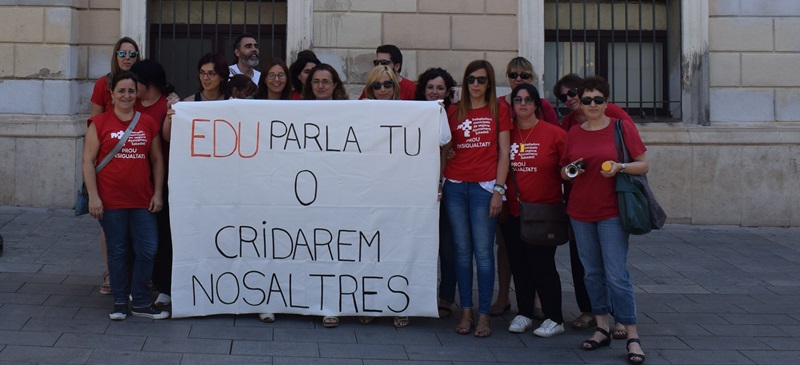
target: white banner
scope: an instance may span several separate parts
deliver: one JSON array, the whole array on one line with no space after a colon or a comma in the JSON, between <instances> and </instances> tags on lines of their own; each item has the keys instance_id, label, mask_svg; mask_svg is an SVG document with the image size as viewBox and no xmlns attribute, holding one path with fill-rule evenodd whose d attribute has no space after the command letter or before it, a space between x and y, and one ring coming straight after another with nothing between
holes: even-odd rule
<instances>
[{"instance_id":1,"label":"white banner","mask_svg":"<svg viewBox=\"0 0 800 365\"><path fill-rule=\"evenodd\" d=\"M232 100L213 102L177 102L172 131L169 174L169 199L173 246L172 301L173 317L267 312L318 315L437 316L436 304L439 206L437 193L441 107L435 102L385 101L294 101Z\"/></svg>"}]
</instances>

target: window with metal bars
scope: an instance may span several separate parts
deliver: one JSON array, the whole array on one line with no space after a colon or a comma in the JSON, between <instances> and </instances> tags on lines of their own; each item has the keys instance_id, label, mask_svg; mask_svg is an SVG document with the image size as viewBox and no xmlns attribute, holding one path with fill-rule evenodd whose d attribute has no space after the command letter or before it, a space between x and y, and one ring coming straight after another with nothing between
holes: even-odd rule
<instances>
[{"instance_id":1,"label":"window with metal bars","mask_svg":"<svg viewBox=\"0 0 800 365\"><path fill-rule=\"evenodd\" d=\"M680 117L680 0L669 0L545 0L545 75L550 86L566 74L575 73L582 77L597 75L605 77L611 86L611 100L624 109L634 118L642 121L667 120ZM545 95L563 113L568 112L546 86Z\"/></svg>"},{"instance_id":2,"label":"window with metal bars","mask_svg":"<svg viewBox=\"0 0 800 365\"><path fill-rule=\"evenodd\" d=\"M164 67L179 96L183 97L195 92L198 86L196 65L199 58L207 52L217 52L223 55L229 64L237 63L233 50L233 41L243 33L252 33L259 45L260 60L262 64L271 57L285 59L286 45L286 21L287 15L286 0L249 0L149 0L148 4L149 44L148 56L160 62Z\"/></svg>"}]
</instances>

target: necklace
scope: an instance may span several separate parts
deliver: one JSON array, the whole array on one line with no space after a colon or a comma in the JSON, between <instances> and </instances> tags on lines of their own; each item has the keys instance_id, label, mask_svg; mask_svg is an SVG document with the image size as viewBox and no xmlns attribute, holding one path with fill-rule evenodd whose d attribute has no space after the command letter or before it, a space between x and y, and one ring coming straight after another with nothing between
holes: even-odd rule
<instances>
[{"instance_id":1,"label":"necklace","mask_svg":"<svg viewBox=\"0 0 800 365\"><path fill-rule=\"evenodd\" d=\"M521 142L520 147L520 152L524 152L525 150L525 145L527 140L530 136L535 126L535 123L529 130L525 138L523 138L519 127L517 129Z\"/></svg>"},{"instance_id":2,"label":"necklace","mask_svg":"<svg viewBox=\"0 0 800 365\"><path fill-rule=\"evenodd\" d=\"M206 101L211 100L218 100L219 98L219 96L215 97L217 98L212 99L208 97L205 95L205 91L201 91L201 95Z\"/></svg>"}]
</instances>

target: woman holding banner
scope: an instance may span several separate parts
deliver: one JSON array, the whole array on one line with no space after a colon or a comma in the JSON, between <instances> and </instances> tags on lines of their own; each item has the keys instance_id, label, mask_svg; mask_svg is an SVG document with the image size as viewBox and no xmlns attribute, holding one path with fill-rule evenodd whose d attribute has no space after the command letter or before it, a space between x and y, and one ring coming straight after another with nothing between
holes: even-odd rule
<instances>
[{"instance_id":1,"label":"woman holding banner","mask_svg":"<svg viewBox=\"0 0 800 365\"><path fill-rule=\"evenodd\" d=\"M254 99L285 100L291 100L293 95L292 88L292 83L288 82L289 69L283 61L277 58L273 58L266 63L262 69L261 75L258 84L258 91L254 94Z\"/></svg>"},{"instance_id":2,"label":"woman holding banner","mask_svg":"<svg viewBox=\"0 0 800 365\"><path fill-rule=\"evenodd\" d=\"M499 105L495 92L494 68L487 60L477 60L470 63L464 72L461 101L449 108L448 117L453 138L452 145L456 155L447 162L444 172L443 202L451 224L456 255L456 275L461 306L463 310L461 319L455 330L458 334L466 335L472 333L474 318L472 296L473 256L476 262L479 292L479 319L474 333L474 337L487 337L491 334L490 313L495 271L493 249L496 222L502 207L505 190L505 182L509 167L509 155L498 151L508 151L510 147L509 136L512 127L509 108Z\"/></svg>"},{"instance_id":3,"label":"woman holding banner","mask_svg":"<svg viewBox=\"0 0 800 365\"><path fill-rule=\"evenodd\" d=\"M114 301L114 306L109 318L121 321L127 317L130 294L133 315L154 319L168 318L170 313L157 308L152 304L148 284L153 272L153 263L158 245L156 215L163 207L162 190L164 180L164 171L158 122L149 116L134 110L137 93L137 78L132 72L124 71L115 75L110 84L113 109L90 118L85 140L82 161L82 169L89 197L89 210L91 215L99 220L107 238L108 264ZM99 157L103 160L112 155L100 172L96 172ZM131 279L129 284L129 254L134 254ZM115 151L128 151L119 154Z\"/></svg>"},{"instance_id":4,"label":"woman holding banner","mask_svg":"<svg viewBox=\"0 0 800 365\"><path fill-rule=\"evenodd\" d=\"M337 72L331 65L322 63L314 67L310 72L303 90L303 98L306 100L348 100L349 97Z\"/></svg>"},{"instance_id":5,"label":"woman holding banner","mask_svg":"<svg viewBox=\"0 0 800 365\"><path fill-rule=\"evenodd\" d=\"M443 204L440 208L439 231L439 250L440 278L438 294L439 298L438 305L438 313L440 318L448 317L452 312L452 306L455 301L455 293L456 287L454 250L451 229ZM450 90L456 86L456 82L448 72L441 68L430 68L419 76L415 94L415 100L424 101L431 101L442 100L445 110L451 105Z\"/></svg>"}]
</instances>

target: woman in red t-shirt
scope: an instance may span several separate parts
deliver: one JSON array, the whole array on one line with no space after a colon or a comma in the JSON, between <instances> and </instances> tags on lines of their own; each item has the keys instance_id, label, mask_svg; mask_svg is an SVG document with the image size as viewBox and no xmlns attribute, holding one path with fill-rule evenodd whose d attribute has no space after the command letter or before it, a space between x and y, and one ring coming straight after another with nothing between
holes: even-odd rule
<instances>
[{"instance_id":1,"label":"woman in red t-shirt","mask_svg":"<svg viewBox=\"0 0 800 365\"><path fill-rule=\"evenodd\" d=\"M129 71L134 63L140 59L140 53L137 43L132 39L128 37L123 37L116 42L111 57L111 71L107 74L99 78L95 83L91 99L91 116L95 116L113 108L109 85L113 76L120 71ZM100 293L104 295L111 295L111 289L108 270L107 266L104 275L103 281L100 287ZM101 247L104 261L107 261L107 253L105 236L101 229Z\"/></svg>"},{"instance_id":2,"label":"woman in red t-shirt","mask_svg":"<svg viewBox=\"0 0 800 365\"><path fill-rule=\"evenodd\" d=\"M566 172L566 167L561 170L562 179L573 181L567 209L574 230L580 258L585 270L585 283L598 327L590 338L582 343L582 349L591 350L610 344L609 313L613 312L615 321L624 325L627 331L628 361L633 364L641 364L645 358L640 345L636 324L637 317L634 293L626 265L629 234L623 229L619 216L618 202L615 187L615 175L619 173L644 174L649 168L645 147L634 124L622 119L624 144L634 161L628 163L617 161L615 134L615 121L605 115L610 89L604 78L595 76L584 79L578 87L577 92L586 121L570 129L561 163L564 167L570 163L583 162L584 168L580 169L577 176L570 178ZM608 161L610 166L603 170L603 164Z\"/></svg>"},{"instance_id":3,"label":"woman in red t-shirt","mask_svg":"<svg viewBox=\"0 0 800 365\"><path fill-rule=\"evenodd\" d=\"M164 172L158 123L149 116L135 111L137 88L137 77L128 70L115 75L111 82L111 92L114 108L89 119L89 125L85 138L82 162L83 175L89 196L89 213L99 220L107 239L108 256L107 263L110 273L114 304L110 317L113 320L123 320L127 317L129 294L132 299L131 314L156 320L169 317L169 312L158 309L151 303L148 285L153 271L153 262L158 245L156 215L163 207L162 191ZM140 118L122 147L99 173L95 172L97 163L113 150L138 114ZM130 252L135 254L132 270L128 269Z\"/></svg>"},{"instance_id":4,"label":"woman in red t-shirt","mask_svg":"<svg viewBox=\"0 0 800 365\"><path fill-rule=\"evenodd\" d=\"M451 144L456 154L447 163L444 171L443 202L451 225L456 253L456 274L461 306L464 312L455 332L465 335L471 333L474 321L472 294L473 256L476 262L479 294L479 319L474 335L479 338L491 335L490 313L495 271L493 247L497 218L501 210L509 164L509 132L512 128L509 109L498 104L495 92L494 67L486 60L477 60L470 63L464 72L461 101L449 108L448 115L452 139Z\"/></svg>"},{"instance_id":5,"label":"woman in red t-shirt","mask_svg":"<svg viewBox=\"0 0 800 365\"><path fill-rule=\"evenodd\" d=\"M524 243L520 236L520 208L517 199L517 190L522 201L543 204L557 204L563 202L561 177L559 173L561 156L567 134L559 127L546 122L542 119L541 100L537 89L531 84L523 83L514 88L511 94L512 105L515 113L515 130L512 129L510 155L512 170L509 177L507 203L509 215L508 219L500 224L516 289L518 315L511 321L509 332L522 333L533 327L533 320L535 316L535 297L537 293L541 302L541 309L546 319L533 333L541 337L550 337L564 332L561 304L561 289L560 278L555 266L555 255L557 246L535 246Z\"/></svg>"},{"instance_id":6,"label":"woman in red t-shirt","mask_svg":"<svg viewBox=\"0 0 800 365\"><path fill-rule=\"evenodd\" d=\"M290 78L293 90L292 95L292 100L298 100L302 99L303 91L308 77L312 69L321 63L312 52L302 55L298 55L298 59L289 67Z\"/></svg>"}]
</instances>

